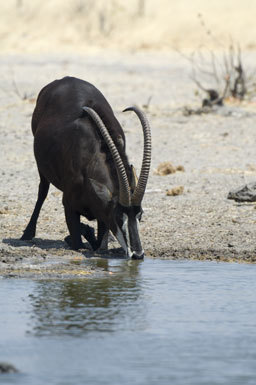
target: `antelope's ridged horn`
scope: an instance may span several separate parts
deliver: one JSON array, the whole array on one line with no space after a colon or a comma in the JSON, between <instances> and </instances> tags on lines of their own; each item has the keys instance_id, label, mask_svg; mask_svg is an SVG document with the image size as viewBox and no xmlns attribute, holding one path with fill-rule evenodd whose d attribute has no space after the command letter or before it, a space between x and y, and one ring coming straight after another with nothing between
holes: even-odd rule
<instances>
[{"instance_id":1,"label":"antelope's ridged horn","mask_svg":"<svg viewBox=\"0 0 256 385\"><path fill-rule=\"evenodd\" d=\"M151 159L151 131L149 123L144 112L140 110L137 106L133 106L125 109L123 112L130 111L134 111L140 120L143 129L144 139L144 143L143 158L141 170L139 178L138 183L134 192L131 199L133 205L140 205L144 195L148 179L150 167Z\"/></svg>"},{"instance_id":2,"label":"antelope's ridged horn","mask_svg":"<svg viewBox=\"0 0 256 385\"><path fill-rule=\"evenodd\" d=\"M118 176L119 184L119 203L124 206L129 207L131 204L131 200L130 193L129 184L125 168L123 164L122 160L116 147L105 125L102 120L96 112L92 108L88 107L83 107L83 110L87 112L96 124L100 131L109 149L114 160Z\"/></svg>"}]
</instances>

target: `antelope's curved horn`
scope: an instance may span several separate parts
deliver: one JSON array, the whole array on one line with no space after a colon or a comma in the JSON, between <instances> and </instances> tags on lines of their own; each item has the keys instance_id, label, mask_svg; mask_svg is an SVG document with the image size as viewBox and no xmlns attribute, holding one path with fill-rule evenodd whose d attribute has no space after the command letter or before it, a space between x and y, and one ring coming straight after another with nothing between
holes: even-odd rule
<instances>
[{"instance_id":1,"label":"antelope's curved horn","mask_svg":"<svg viewBox=\"0 0 256 385\"><path fill-rule=\"evenodd\" d=\"M129 184L125 168L119 153L106 127L102 120L99 116L96 111L89 107L83 107L83 110L87 112L96 124L100 131L109 149L114 160L118 176L119 184L119 203L124 206L128 207L131 205L131 201Z\"/></svg>"},{"instance_id":2,"label":"antelope's curved horn","mask_svg":"<svg viewBox=\"0 0 256 385\"><path fill-rule=\"evenodd\" d=\"M145 113L136 106L131 107L127 108L122 112L130 111L134 111L140 120L142 126L144 138L144 143L143 158L141 170L137 186L132 196L131 201L132 205L140 205L144 195L149 174L151 159L151 131L149 123L146 117Z\"/></svg>"}]
</instances>

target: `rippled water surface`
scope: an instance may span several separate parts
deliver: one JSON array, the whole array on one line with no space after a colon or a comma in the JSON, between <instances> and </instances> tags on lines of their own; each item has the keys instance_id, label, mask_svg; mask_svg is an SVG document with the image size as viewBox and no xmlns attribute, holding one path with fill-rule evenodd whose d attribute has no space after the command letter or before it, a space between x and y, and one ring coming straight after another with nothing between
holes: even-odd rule
<instances>
[{"instance_id":1,"label":"rippled water surface","mask_svg":"<svg viewBox=\"0 0 256 385\"><path fill-rule=\"evenodd\" d=\"M79 280L34 281L9 279L0 280L0 360L12 363L21 371L17 374L1 375L0 384L53 385L94 385L169 384L176 385L252 384L256 384L256 266L207 262L157 260L147 259L143 262L119 260L90 260L85 263L100 265L107 273L102 277Z\"/></svg>"}]
</instances>

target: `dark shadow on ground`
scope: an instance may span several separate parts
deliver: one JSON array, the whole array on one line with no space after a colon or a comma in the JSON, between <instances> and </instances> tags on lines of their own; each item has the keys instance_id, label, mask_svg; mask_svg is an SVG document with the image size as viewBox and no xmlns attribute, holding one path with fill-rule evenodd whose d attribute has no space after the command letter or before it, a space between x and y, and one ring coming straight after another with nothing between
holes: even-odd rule
<instances>
[{"instance_id":1,"label":"dark shadow on ground","mask_svg":"<svg viewBox=\"0 0 256 385\"><path fill-rule=\"evenodd\" d=\"M19 238L7 238L2 240L2 242L10 246L19 248L20 247L29 247L31 248L36 247L43 250L59 249L67 250L71 251L69 247L65 241L35 238L29 241L20 240ZM84 243L84 249L77 251L79 253L84 255L84 256L89 258L92 257L110 258L125 259L127 258L122 248L111 248L106 252L99 253L93 252L88 242Z\"/></svg>"},{"instance_id":2,"label":"dark shadow on ground","mask_svg":"<svg viewBox=\"0 0 256 385\"><path fill-rule=\"evenodd\" d=\"M37 238L33 238L32 240L28 241L21 240L18 238L7 238L2 240L2 242L9 245L13 247L37 247L43 249L69 249L69 248L65 241L57 240L53 240Z\"/></svg>"}]
</instances>

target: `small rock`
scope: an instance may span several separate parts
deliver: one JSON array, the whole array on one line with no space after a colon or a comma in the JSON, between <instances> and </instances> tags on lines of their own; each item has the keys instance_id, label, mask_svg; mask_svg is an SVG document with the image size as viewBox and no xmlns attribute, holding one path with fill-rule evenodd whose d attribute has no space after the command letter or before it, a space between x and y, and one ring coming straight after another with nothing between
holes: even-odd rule
<instances>
[{"instance_id":1,"label":"small rock","mask_svg":"<svg viewBox=\"0 0 256 385\"><path fill-rule=\"evenodd\" d=\"M253 182L240 187L229 192L227 197L228 199L232 199L238 202L255 202L256 200L256 182Z\"/></svg>"},{"instance_id":2,"label":"small rock","mask_svg":"<svg viewBox=\"0 0 256 385\"><path fill-rule=\"evenodd\" d=\"M8 363L2 362L0 362L0 374L7 373L17 373L18 371L14 366Z\"/></svg>"}]
</instances>

